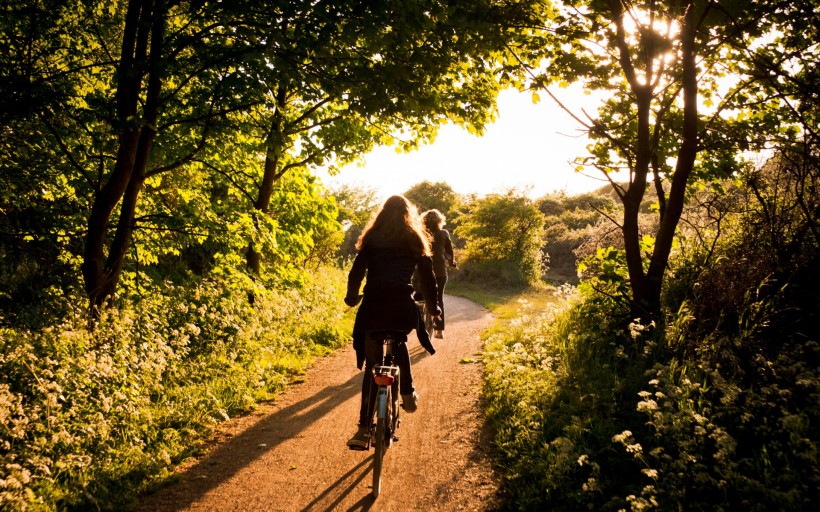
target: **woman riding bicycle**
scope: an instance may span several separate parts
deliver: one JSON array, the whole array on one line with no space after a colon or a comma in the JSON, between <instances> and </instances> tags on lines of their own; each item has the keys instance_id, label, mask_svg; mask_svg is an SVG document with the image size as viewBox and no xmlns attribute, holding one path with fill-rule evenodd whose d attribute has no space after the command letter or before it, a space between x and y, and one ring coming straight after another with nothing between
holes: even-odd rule
<instances>
[{"instance_id":1,"label":"woman riding bicycle","mask_svg":"<svg viewBox=\"0 0 820 512\"><path fill-rule=\"evenodd\" d=\"M403 196L396 195L389 198L378 213L368 224L357 242L358 252L348 277L348 285L345 303L352 307L362 301L354 322L353 343L359 369L364 362L365 371L362 386L361 401L357 433L346 443L352 448L365 448L369 441L376 387L371 378L372 369L381 356L381 343L370 338L370 332L389 330L407 334L419 327L420 317L416 304L412 297L411 277L416 267L430 307L437 309L437 293L429 243L416 208ZM417 407L418 396L414 389L408 349L403 342L393 346L394 359L400 370L400 391L403 409L413 413ZM361 296L359 290L366 273L368 279ZM428 339L425 348L432 354L434 350Z\"/></svg>"}]
</instances>

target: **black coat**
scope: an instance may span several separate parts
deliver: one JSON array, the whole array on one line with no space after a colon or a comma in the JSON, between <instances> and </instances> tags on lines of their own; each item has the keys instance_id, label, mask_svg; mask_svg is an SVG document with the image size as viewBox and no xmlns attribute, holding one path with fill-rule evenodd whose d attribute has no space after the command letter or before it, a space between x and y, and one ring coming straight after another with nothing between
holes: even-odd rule
<instances>
[{"instance_id":1,"label":"black coat","mask_svg":"<svg viewBox=\"0 0 820 512\"><path fill-rule=\"evenodd\" d=\"M454 265L454 253L450 233L445 229L441 229L433 234L432 247L433 257L433 268L436 276L447 276L447 265Z\"/></svg>"},{"instance_id":2,"label":"black coat","mask_svg":"<svg viewBox=\"0 0 820 512\"><path fill-rule=\"evenodd\" d=\"M395 330L407 334L416 328L423 346L432 355L435 351L424 328L420 328L421 314L412 296L413 292L411 280L414 270L418 267L425 296L434 299L427 304L437 305L437 291L431 257L427 256L416 257L399 251L383 242L376 236L372 236L368 243L361 248L354 261L348 279L346 303L354 303L366 274L367 279L363 292L363 297L355 320L353 332L353 343L357 358L357 365L360 369L364 361L364 345L365 335L368 331L381 330Z\"/></svg>"}]
</instances>

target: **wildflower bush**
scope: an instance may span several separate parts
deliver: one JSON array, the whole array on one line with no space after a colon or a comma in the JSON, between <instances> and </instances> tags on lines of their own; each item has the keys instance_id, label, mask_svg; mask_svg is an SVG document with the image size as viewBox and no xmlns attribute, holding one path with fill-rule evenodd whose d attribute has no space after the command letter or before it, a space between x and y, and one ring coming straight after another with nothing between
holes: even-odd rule
<instances>
[{"instance_id":1,"label":"wildflower bush","mask_svg":"<svg viewBox=\"0 0 820 512\"><path fill-rule=\"evenodd\" d=\"M682 230L664 296L664 325L646 325L624 316L628 305L622 300L626 283L620 251L601 248L582 264L583 280L576 293L565 295L564 306L535 312L522 307L518 318L494 329L487 340L485 400L488 416L495 429L507 508L514 510L816 510L820 486L820 347L817 328L820 297L820 263L816 225L819 200L817 167L795 184L790 161L782 160L776 166L751 175L752 184L739 183L720 198L708 198L709 210L700 212L703 222L688 221L691 231Z\"/></svg>"},{"instance_id":2,"label":"wildflower bush","mask_svg":"<svg viewBox=\"0 0 820 512\"><path fill-rule=\"evenodd\" d=\"M636 358L634 337L641 337L643 327L636 323L631 330L622 328L617 315L610 315L597 303L583 301L581 291L565 285L558 292L562 299L545 311L527 311L488 337L485 349L486 378L484 392L485 408L495 431L507 508L515 510L617 510L627 505L626 501L613 493L629 486L628 474L640 471L639 464L613 445L612 437L621 432L625 416L636 416L621 406L637 393L633 375L642 373L640 367L630 364Z\"/></svg>"},{"instance_id":3,"label":"wildflower bush","mask_svg":"<svg viewBox=\"0 0 820 512\"><path fill-rule=\"evenodd\" d=\"M749 349L749 345L761 345L752 332L722 344L712 338L698 342L711 357L685 358L677 356L694 319L684 308L671 325L650 335L649 327L634 323L624 330L617 320L620 308L608 314L600 297L595 302L578 293L563 306L543 311L526 311L487 338L484 358L487 372L484 391L485 407L495 433L507 509L514 510L812 510L816 502L820 471L817 448L820 407L820 349L815 341L787 346L773 359ZM736 359L739 353L751 356L741 376ZM717 359L709 347L725 352Z\"/></svg>"},{"instance_id":4,"label":"wildflower bush","mask_svg":"<svg viewBox=\"0 0 820 512\"><path fill-rule=\"evenodd\" d=\"M299 289L269 290L237 274L206 279L194 285L162 284L140 300L105 310L94 329L88 329L85 311L66 305L73 312L59 324L35 332L8 328L0 329L0 510L124 509L133 504L136 493L167 477L173 465L196 451L197 442L219 421L252 408L257 401L270 398L308 365L312 358L341 345L350 327L339 298L343 295L344 274L338 269L325 269Z\"/></svg>"}]
</instances>

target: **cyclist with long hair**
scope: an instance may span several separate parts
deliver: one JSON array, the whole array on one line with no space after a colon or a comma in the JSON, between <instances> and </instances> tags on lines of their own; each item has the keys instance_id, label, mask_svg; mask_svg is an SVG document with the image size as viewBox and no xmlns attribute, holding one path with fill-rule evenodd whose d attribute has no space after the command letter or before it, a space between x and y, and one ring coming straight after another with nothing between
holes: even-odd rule
<instances>
[{"instance_id":1,"label":"cyclist with long hair","mask_svg":"<svg viewBox=\"0 0 820 512\"><path fill-rule=\"evenodd\" d=\"M429 306L436 311L438 300L429 242L416 209L404 196L396 195L389 198L365 228L356 245L358 252L349 274L345 303L352 307L361 302L353 327L353 343L357 359L357 367L365 370L362 386L361 401L357 433L346 443L352 448L364 448L368 445L373 414L376 388L371 377L371 371L381 354L381 344L370 337L369 332L388 330L399 331L408 334L414 329L419 329L420 317L413 295L411 278L416 268ZM412 413L417 409L418 397L413 384L409 354L406 344L400 343L393 347L394 360L400 369L400 393L404 410ZM425 349L432 355L435 351L427 337L419 336ZM366 282L361 296L358 292L366 275Z\"/></svg>"},{"instance_id":2,"label":"cyclist with long hair","mask_svg":"<svg viewBox=\"0 0 820 512\"><path fill-rule=\"evenodd\" d=\"M438 304L441 314L433 317L434 338L443 338L443 332L445 327L443 295L448 278L447 266L456 267L452 242L449 232L443 228L446 220L443 214L437 209L432 209L422 213L422 221L428 236L431 245L434 273L437 286Z\"/></svg>"}]
</instances>

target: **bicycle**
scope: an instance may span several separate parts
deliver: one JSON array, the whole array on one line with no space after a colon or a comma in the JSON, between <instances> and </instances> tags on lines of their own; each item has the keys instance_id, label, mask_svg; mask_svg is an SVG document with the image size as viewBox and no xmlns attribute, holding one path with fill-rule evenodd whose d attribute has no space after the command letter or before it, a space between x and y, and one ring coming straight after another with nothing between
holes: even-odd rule
<instances>
[{"instance_id":1,"label":"bicycle","mask_svg":"<svg viewBox=\"0 0 820 512\"><path fill-rule=\"evenodd\" d=\"M372 493L375 499L380 495L383 460L385 453L394 441L399 441L396 432L400 424L399 391L399 367L395 364L392 351L393 344L406 342L407 336L399 332L391 331L379 331L371 333L371 338L382 343L383 351L381 364L374 365L373 376L374 383L378 386L376 396L376 421L375 426L371 426L371 439L375 447L373 470L373 478Z\"/></svg>"},{"instance_id":2,"label":"bicycle","mask_svg":"<svg viewBox=\"0 0 820 512\"><path fill-rule=\"evenodd\" d=\"M424 327L429 336L433 337L434 329L434 323L435 317L433 313L428 308L425 301L421 300L422 301L417 301L417 305L422 314L423 321Z\"/></svg>"}]
</instances>

